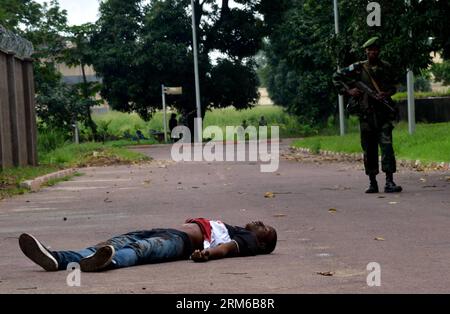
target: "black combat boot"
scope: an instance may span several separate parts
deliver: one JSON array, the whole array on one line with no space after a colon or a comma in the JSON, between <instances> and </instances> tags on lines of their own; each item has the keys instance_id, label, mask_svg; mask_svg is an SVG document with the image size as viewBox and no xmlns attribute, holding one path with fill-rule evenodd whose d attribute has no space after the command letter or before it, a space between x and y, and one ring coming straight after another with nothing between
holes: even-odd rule
<instances>
[{"instance_id":1,"label":"black combat boot","mask_svg":"<svg viewBox=\"0 0 450 314\"><path fill-rule=\"evenodd\" d=\"M369 188L365 191L365 193L370 194L379 193L379 189L378 184L376 180L376 175L371 175L369 176L370 180L370 184Z\"/></svg>"},{"instance_id":2,"label":"black combat boot","mask_svg":"<svg viewBox=\"0 0 450 314\"><path fill-rule=\"evenodd\" d=\"M385 193L399 193L403 190L401 186L397 186L394 182L393 179L393 174L391 173L386 173L386 178Z\"/></svg>"}]
</instances>

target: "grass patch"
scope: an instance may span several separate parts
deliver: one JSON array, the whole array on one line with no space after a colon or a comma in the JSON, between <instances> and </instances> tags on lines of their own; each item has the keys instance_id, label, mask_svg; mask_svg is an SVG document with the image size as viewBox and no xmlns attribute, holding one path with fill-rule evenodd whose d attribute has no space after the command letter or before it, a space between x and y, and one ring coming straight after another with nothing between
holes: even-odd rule
<instances>
[{"instance_id":1,"label":"grass patch","mask_svg":"<svg viewBox=\"0 0 450 314\"><path fill-rule=\"evenodd\" d=\"M42 165L37 167L33 167L13 168L4 170L0 170L0 199L16 195L24 194L27 190L19 186L21 182L28 180L51 173L62 169L58 167L53 165Z\"/></svg>"},{"instance_id":2,"label":"grass patch","mask_svg":"<svg viewBox=\"0 0 450 314\"><path fill-rule=\"evenodd\" d=\"M52 179L48 180L45 184L42 185L45 186L50 187L55 185L61 182L65 182L68 181L74 177L75 177L75 173L74 175L71 175L56 179Z\"/></svg>"},{"instance_id":3,"label":"grass patch","mask_svg":"<svg viewBox=\"0 0 450 314\"><path fill-rule=\"evenodd\" d=\"M394 131L394 147L397 159L416 160L420 160L426 162L450 162L450 123L424 124L418 124L415 135L409 136L407 123L403 122L398 125ZM308 148L316 152L318 149L338 152L355 153L361 153L362 151L360 144L360 134L355 132L342 136L321 136L311 137L300 140L294 142L294 147L299 147Z\"/></svg>"},{"instance_id":4,"label":"grass patch","mask_svg":"<svg viewBox=\"0 0 450 314\"><path fill-rule=\"evenodd\" d=\"M49 165L57 165L64 168L75 167L93 166L97 165L124 164L134 163L151 160L150 158L142 154L128 150L122 147L127 146L127 142L118 143L110 142L105 144L97 143L84 143L79 145L71 144L57 149L41 156L41 163Z\"/></svg>"},{"instance_id":5,"label":"grass patch","mask_svg":"<svg viewBox=\"0 0 450 314\"><path fill-rule=\"evenodd\" d=\"M418 99L434 97L446 97L450 96L450 87L447 91L443 91L425 92L415 92L415 98ZM399 92L392 97L393 100L398 101L406 100L408 97L407 92Z\"/></svg>"},{"instance_id":6,"label":"grass patch","mask_svg":"<svg viewBox=\"0 0 450 314\"><path fill-rule=\"evenodd\" d=\"M48 152L39 151L40 165L36 167L25 167L0 170L0 199L16 195L23 194L28 191L20 187L21 182L32 179L67 168L75 167L98 166L137 163L151 160L148 156L128 150L124 147L139 144L131 141L118 141L120 142L99 143L69 144ZM82 174L73 174L75 175L60 179L51 180L45 184L51 186L63 181L69 180L71 177L80 175ZM140 144L145 143L141 140Z\"/></svg>"},{"instance_id":7,"label":"grass patch","mask_svg":"<svg viewBox=\"0 0 450 314\"><path fill-rule=\"evenodd\" d=\"M276 125L280 127L280 136L285 138L302 136L314 134L315 130L308 126L302 125L298 122L297 118L288 114L281 107L275 106L265 106L239 111L233 108L215 109L206 113L204 123L204 127L213 126L217 126L221 128L225 131L226 126L240 126L245 119L248 125L258 127L258 122L263 115L269 126L274 126ZM150 130L163 131L163 112L157 112L149 122L145 122L136 114L129 114L112 111L106 114L98 114L93 116L94 121L99 125L107 126L107 132L115 137L122 138L126 132L134 135L137 130L141 130L146 137L152 138L149 133ZM168 112L167 119L169 119L171 112Z\"/></svg>"}]
</instances>

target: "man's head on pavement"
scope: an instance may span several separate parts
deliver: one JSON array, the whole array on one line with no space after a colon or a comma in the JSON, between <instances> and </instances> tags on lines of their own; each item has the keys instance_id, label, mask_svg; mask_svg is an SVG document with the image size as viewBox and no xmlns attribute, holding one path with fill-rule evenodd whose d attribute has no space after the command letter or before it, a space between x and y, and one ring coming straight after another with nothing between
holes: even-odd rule
<instances>
[{"instance_id":1,"label":"man's head on pavement","mask_svg":"<svg viewBox=\"0 0 450 314\"><path fill-rule=\"evenodd\" d=\"M371 63L375 62L379 59L380 51L379 37L372 37L361 47L365 49L369 62L371 62Z\"/></svg>"},{"instance_id":2,"label":"man's head on pavement","mask_svg":"<svg viewBox=\"0 0 450 314\"><path fill-rule=\"evenodd\" d=\"M245 227L248 230L254 233L257 237L260 254L269 254L273 252L276 246L277 240L277 234L276 230L272 227L267 225L260 221L255 221L247 224Z\"/></svg>"}]
</instances>

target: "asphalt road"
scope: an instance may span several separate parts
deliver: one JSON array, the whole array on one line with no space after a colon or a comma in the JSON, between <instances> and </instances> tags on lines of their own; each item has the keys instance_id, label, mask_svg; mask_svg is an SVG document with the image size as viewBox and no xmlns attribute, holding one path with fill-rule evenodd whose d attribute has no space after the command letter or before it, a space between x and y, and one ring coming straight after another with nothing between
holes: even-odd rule
<instances>
[{"instance_id":1,"label":"asphalt road","mask_svg":"<svg viewBox=\"0 0 450 314\"><path fill-rule=\"evenodd\" d=\"M396 178L406 191L398 195L364 195L367 182L360 164L324 160L305 156L297 160L283 159L276 173L261 173L257 162L170 162L169 146L153 146L139 150L155 158L154 162L144 165L89 168L80 170L84 175L34 193L0 201L0 293L448 293L450 288L450 183L445 172L418 172L402 169ZM274 226L278 231L279 243L272 255L227 259L201 264L185 261L135 267L102 273L81 273L81 287L69 287L66 282L68 272L46 273L24 257L18 246L18 236L23 232L32 233L53 249L79 249L128 231L158 227L176 227L189 217L208 217L222 220L230 224L239 225L258 219ZM366 267L371 262L379 263L381 272L381 287L368 287L366 279L370 272ZM289 142L285 140L280 147L286 151ZM265 198L267 192L273 193L274 198Z\"/></svg>"}]
</instances>

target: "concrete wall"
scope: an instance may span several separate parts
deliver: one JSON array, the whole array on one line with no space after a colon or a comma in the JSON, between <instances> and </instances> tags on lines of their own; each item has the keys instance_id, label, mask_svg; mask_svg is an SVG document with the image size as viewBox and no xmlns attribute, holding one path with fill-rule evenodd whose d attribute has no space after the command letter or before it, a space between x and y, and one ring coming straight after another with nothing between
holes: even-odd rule
<instances>
[{"instance_id":1,"label":"concrete wall","mask_svg":"<svg viewBox=\"0 0 450 314\"><path fill-rule=\"evenodd\" d=\"M416 99L416 118L417 122L437 123L440 122L450 122L450 97L440 97L438 98ZM400 116L401 120L406 121L408 120L407 101L400 101L399 104Z\"/></svg>"},{"instance_id":2,"label":"concrete wall","mask_svg":"<svg viewBox=\"0 0 450 314\"><path fill-rule=\"evenodd\" d=\"M17 166L37 165L37 149L36 145L37 137L35 107L35 97L32 59L22 59L17 57L12 53L8 53L0 50L0 169Z\"/></svg>"}]
</instances>

